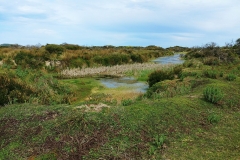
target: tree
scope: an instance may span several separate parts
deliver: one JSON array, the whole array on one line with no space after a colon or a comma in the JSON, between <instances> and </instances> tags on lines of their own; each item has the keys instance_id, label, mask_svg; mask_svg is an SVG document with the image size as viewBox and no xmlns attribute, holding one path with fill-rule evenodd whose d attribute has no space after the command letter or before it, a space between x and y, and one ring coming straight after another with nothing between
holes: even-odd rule
<instances>
[{"instance_id":1,"label":"tree","mask_svg":"<svg viewBox=\"0 0 240 160\"><path fill-rule=\"evenodd\" d=\"M236 41L235 45L239 47L240 47L240 39L239 37Z\"/></svg>"}]
</instances>

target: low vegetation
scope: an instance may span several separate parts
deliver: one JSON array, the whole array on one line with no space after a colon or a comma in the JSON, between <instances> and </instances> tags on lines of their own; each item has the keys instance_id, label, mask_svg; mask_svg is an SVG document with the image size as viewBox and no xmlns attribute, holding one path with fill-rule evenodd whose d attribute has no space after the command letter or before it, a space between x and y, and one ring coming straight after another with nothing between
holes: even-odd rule
<instances>
[{"instance_id":1,"label":"low vegetation","mask_svg":"<svg viewBox=\"0 0 240 160\"><path fill-rule=\"evenodd\" d=\"M213 42L202 47L186 48L177 46L165 49L156 46L140 47L116 47L112 46L94 47L79 46L70 44L38 46L13 46L0 48L0 56L3 63L0 68L0 159L144 159L216 159L220 160L231 159L239 159L240 139L240 81L239 48L240 40L238 39L235 44L219 47ZM132 76L149 84L147 92L134 98L132 93L117 100L111 95L111 91L103 93L104 89L96 79L102 75L109 75L114 76L125 75ZM152 58L172 53L174 51L186 51L184 63L180 65L166 66L144 63ZM56 63L46 67L45 61L59 61L61 66L56 66ZM121 95L124 89L115 89L116 94ZM106 61L107 57L117 57L117 60ZM34 63L38 60L42 62Z\"/></svg>"}]
</instances>

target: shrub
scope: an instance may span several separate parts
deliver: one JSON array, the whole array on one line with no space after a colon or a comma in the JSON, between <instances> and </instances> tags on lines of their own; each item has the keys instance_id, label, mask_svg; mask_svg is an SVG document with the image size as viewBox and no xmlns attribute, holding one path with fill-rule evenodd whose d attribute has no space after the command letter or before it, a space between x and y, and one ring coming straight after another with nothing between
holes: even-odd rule
<instances>
[{"instance_id":1,"label":"shrub","mask_svg":"<svg viewBox=\"0 0 240 160\"><path fill-rule=\"evenodd\" d=\"M206 57L203 59L203 63L206 65L219 65L220 64L220 60L216 57Z\"/></svg>"},{"instance_id":2,"label":"shrub","mask_svg":"<svg viewBox=\"0 0 240 160\"><path fill-rule=\"evenodd\" d=\"M59 55L63 53L64 49L65 48L59 45L53 44L48 44L45 46L45 50L49 52L50 54L55 53Z\"/></svg>"},{"instance_id":3,"label":"shrub","mask_svg":"<svg viewBox=\"0 0 240 160\"><path fill-rule=\"evenodd\" d=\"M22 103L29 100L30 96L31 96L37 93L36 92L33 88L17 79L10 77L7 75L0 75L0 105L3 105L15 102Z\"/></svg>"},{"instance_id":4,"label":"shrub","mask_svg":"<svg viewBox=\"0 0 240 160\"><path fill-rule=\"evenodd\" d=\"M204 97L206 101L213 103L218 103L223 97L224 96L222 91L218 88L213 86L208 86L210 87L206 87L203 92Z\"/></svg>"},{"instance_id":5,"label":"shrub","mask_svg":"<svg viewBox=\"0 0 240 160\"><path fill-rule=\"evenodd\" d=\"M204 73L205 76L209 78L216 79L217 79L218 72L215 70L205 70Z\"/></svg>"},{"instance_id":6,"label":"shrub","mask_svg":"<svg viewBox=\"0 0 240 160\"><path fill-rule=\"evenodd\" d=\"M41 56L39 56L28 53L21 51L14 57L14 59L18 66L21 66L23 68L27 68L38 69L44 66L45 62L43 57Z\"/></svg>"},{"instance_id":7,"label":"shrub","mask_svg":"<svg viewBox=\"0 0 240 160\"><path fill-rule=\"evenodd\" d=\"M63 44L62 46L69 50L79 50L81 47L79 45L69 44Z\"/></svg>"},{"instance_id":8,"label":"shrub","mask_svg":"<svg viewBox=\"0 0 240 160\"><path fill-rule=\"evenodd\" d=\"M183 81L171 80L167 80L160 82L159 82L155 84L146 91L148 92L144 95L149 98L158 99L162 97L173 97L177 95L181 95L184 94L189 93L192 87L192 85L189 80L188 78L187 80Z\"/></svg>"},{"instance_id":9,"label":"shrub","mask_svg":"<svg viewBox=\"0 0 240 160\"><path fill-rule=\"evenodd\" d=\"M178 75L179 78L181 74L183 69L182 65L178 65L173 68L173 72L177 75Z\"/></svg>"},{"instance_id":10,"label":"shrub","mask_svg":"<svg viewBox=\"0 0 240 160\"><path fill-rule=\"evenodd\" d=\"M121 102L122 105L125 106L131 105L133 102L133 100L129 99L123 99Z\"/></svg>"},{"instance_id":11,"label":"shrub","mask_svg":"<svg viewBox=\"0 0 240 160\"><path fill-rule=\"evenodd\" d=\"M171 70L157 70L159 71L155 71L149 75L148 81L149 87L153 86L155 83L165 80L170 80L174 79L174 72Z\"/></svg>"},{"instance_id":12,"label":"shrub","mask_svg":"<svg viewBox=\"0 0 240 160\"><path fill-rule=\"evenodd\" d=\"M211 113L208 117L207 119L209 123L214 124L214 123L218 123L220 120L220 116L214 113Z\"/></svg>"},{"instance_id":13,"label":"shrub","mask_svg":"<svg viewBox=\"0 0 240 160\"><path fill-rule=\"evenodd\" d=\"M237 77L235 74L231 73L227 75L226 79L229 81L234 81Z\"/></svg>"}]
</instances>

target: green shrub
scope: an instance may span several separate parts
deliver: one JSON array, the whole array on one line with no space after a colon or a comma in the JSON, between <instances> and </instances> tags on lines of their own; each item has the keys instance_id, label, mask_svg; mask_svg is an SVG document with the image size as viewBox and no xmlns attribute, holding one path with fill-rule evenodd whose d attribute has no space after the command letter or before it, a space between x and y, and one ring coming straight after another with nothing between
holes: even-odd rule
<instances>
[{"instance_id":1,"label":"green shrub","mask_svg":"<svg viewBox=\"0 0 240 160\"><path fill-rule=\"evenodd\" d=\"M155 71L149 75L148 81L149 87L153 86L155 83L165 80L170 80L174 79L174 73L173 71L169 69L170 70L161 70Z\"/></svg>"},{"instance_id":2,"label":"green shrub","mask_svg":"<svg viewBox=\"0 0 240 160\"><path fill-rule=\"evenodd\" d=\"M203 59L203 64L208 65L219 65L220 64L220 60L216 57L207 57Z\"/></svg>"},{"instance_id":3,"label":"green shrub","mask_svg":"<svg viewBox=\"0 0 240 160\"><path fill-rule=\"evenodd\" d=\"M213 86L208 86L210 87L206 87L203 92L204 97L206 101L208 101L212 103L218 103L223 97L224 96L222 91L218 88Z\"/></svg>"},{"instance_id":4,"label":"green shrub","mask_svg":"<svg viewBox=\"0 0 240 160\"><path fill-rule=\"evenodd\" d=\"M214 113L211 113L208 117L207 119L209 123L214 124L214 123L218 123L220 120L220 116Z\"/></svg>"},{"instance_id":5,"label":"green shrub","mask_svg":"<svg viewBox=\"0 0 240 160\"><path fill-rule=\"evenodd\" d=\"M16 72L15 72L18 77L22 79L26 77L29 73L30 72L26 69L22 69L21 67L17 67Z\"/></svg>"},{"instance_id":6,"label":"green shrub","mask_svg":"<svg viewBox=\"0 0 240 160\"><path fill-rule=\"evenodd\" d=\"M59 45L53 44L48 44L45 46L45 50L49 52L50 54L55 53L59 55L63 53L64 49L64 47Z\"/></svg>"},{"instance_id":7,"label":"green shrub","mask_svg":"<svg viewBox=\"0 0 240 160\"><path fill-rule=\"evenodd\" d=\"M173 70L174 74L178 75L179 78L181 74L183 69L182 65L178 65L174 67Z\"/></svg>"},{"instance_id":8,"label":"green shrub","mask_svg":"<svg viewBox=\"0 0 240 160\"><path fill-rule=\"evenodd\" d=\"M23 68L28 68L37 69L42 68L45 64L45 62L44 57L35 55L30 53L25 53L27 52L20 51L14 58L15 61L17 65L22 67Z\"/></svg>"},{"instance_id":9,"label":"green shrub","mask_svg":"<svg viewBox=\"0 0 240 160\"><path fill-rule=\"evenodd\" d=\"M192 71L191 72L187 71L182 71L184 72L181 72L179 76L180 80L182 80L187 77L192 76L198 78L200 78L202 75L199 73Z\"/></svg>"},{"instance_id":10,"label":"green shrub","mask_svg":"<svg viewBox=\"0 0 240 160\"><path fill-rule=\"evenodd\" d=\"M218 73L218 71L214 70L205 70L204 73L205 76L209 78L216 79L217 79Z\"/></svg>"},{"instance_id":11,"label":"green shrub","mask_svg":"<svg viewBox=\"0 0 240 160\"><path fill-rule=\"evenodd\" d=\"M62 46L69 50L79 50L81 47L79 45L69 44L63 44Z\"/></svg>"},{"instance_id":12,"label":"green shrub","mask_svg":"<svg viewBox=\"0 0 240 160\"><path fill-rule=\"evenodd\" d=\"M151 155L155 154L156 150L161 149L162 149L164 144L166 143L167 139L167 137L166 136L162 134L163 135L156 135L154 138L153 142L150 144L149 153Z\"/></svg>"},{"instance_id":13,"label":"green shrub","mask_svg":"<svg viewBox=\"0 0 240 160\"><path fill-rule=\"evenodd\" d=\"M189 93L192 87L190 82L188 79L183 81L171 80L167 80L160 82L159 82L155 84L147 90L146 94L144 95L148 98L159 99L162 97L173 97L177 95L181 95L184 94Z\"/></svg>"},{"instance_id":14,"label":"green shrub","mask_svg":"<svg viewBox=\"0 0 240 160\"><path fill-rule=\"evenodd\" d=\"M133 102L133 100L129 99L123 99L121 102L122 105L125 106L131 105Z\"/></svg>"},{"instance_id":15,"label":"green shrub","mask_svg":"<svg viewBox=\"0 0 240 160\"><path fill-rule=\"evenodd\" d=\"M231 73L227 75L226 79L229 81L234 81L237 77L235 74Z\"/></svg>"},{"instance_id":16,"label":"green shrub","mask_svg":"<svg viewBox=\"0 0 240 160\"><path fill-rule=\"evenodd\" d=\"M221 71L219 75L221 77L223 77L224 73Z\"/></svg>"},{"instance_id":17,"label":"green shrub","mask_svg":"<svg viewBox=\"0 0 240 160\"><path fill-rule=\"evenodd\" d=\"M36 90L18 79L10 77L9 76L4 74L5 75L0 75L0 105L3 105L11 103L22 103L29 100L31 96L35 95L36 94Z\"/></svg>"}]
</instances>

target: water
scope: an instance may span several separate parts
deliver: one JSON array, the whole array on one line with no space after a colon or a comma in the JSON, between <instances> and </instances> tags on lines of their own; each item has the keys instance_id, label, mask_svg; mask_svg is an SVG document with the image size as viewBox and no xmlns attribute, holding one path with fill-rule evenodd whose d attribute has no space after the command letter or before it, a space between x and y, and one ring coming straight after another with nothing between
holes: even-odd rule
<instances>
[{"instance_id":1,"label":"water","mask_svg":"<svg viewBox=\"0 0 240 160\"><path fill-rule=\"evenodd\" d=\"M146 83L137 81L134 77L122 77L120 78L101 78L99 79L102 84L106 87L108 88L112 88L125 87L133 89L137 92L140 92L145 93L148 88L148 84ZM154 60L153 61L153 62L163 64L180 64L184 62L184 61L180 59L180 54L176 54L172 56L160 57Z\"/></svg>"},{"instance_id":2,"label":"water","mask_svg":"<svg viewBox=\"0 0 240 160\"><path fill-rule=\"evenodd\" d=\"M180 57L181 54L175 54L172 56L160 57L154 60L153 61L153 62L163 64L180 64L184 62L184 60L181 60Z\"/></svg>"},{"instance_id":3,"label":"water","mask_svg":"<svg viewBox=\"0 0 240 160\"><path fill-rule=\"evenodd\" d=\"M100 81L105 87L109 88L113 88L124 87L133 89L137 92L140 92L145 93L148 87L148 84L146 83L137 81L134 77L123 77L119 78L101 78Z\"/></svg>"}]
</instances>

